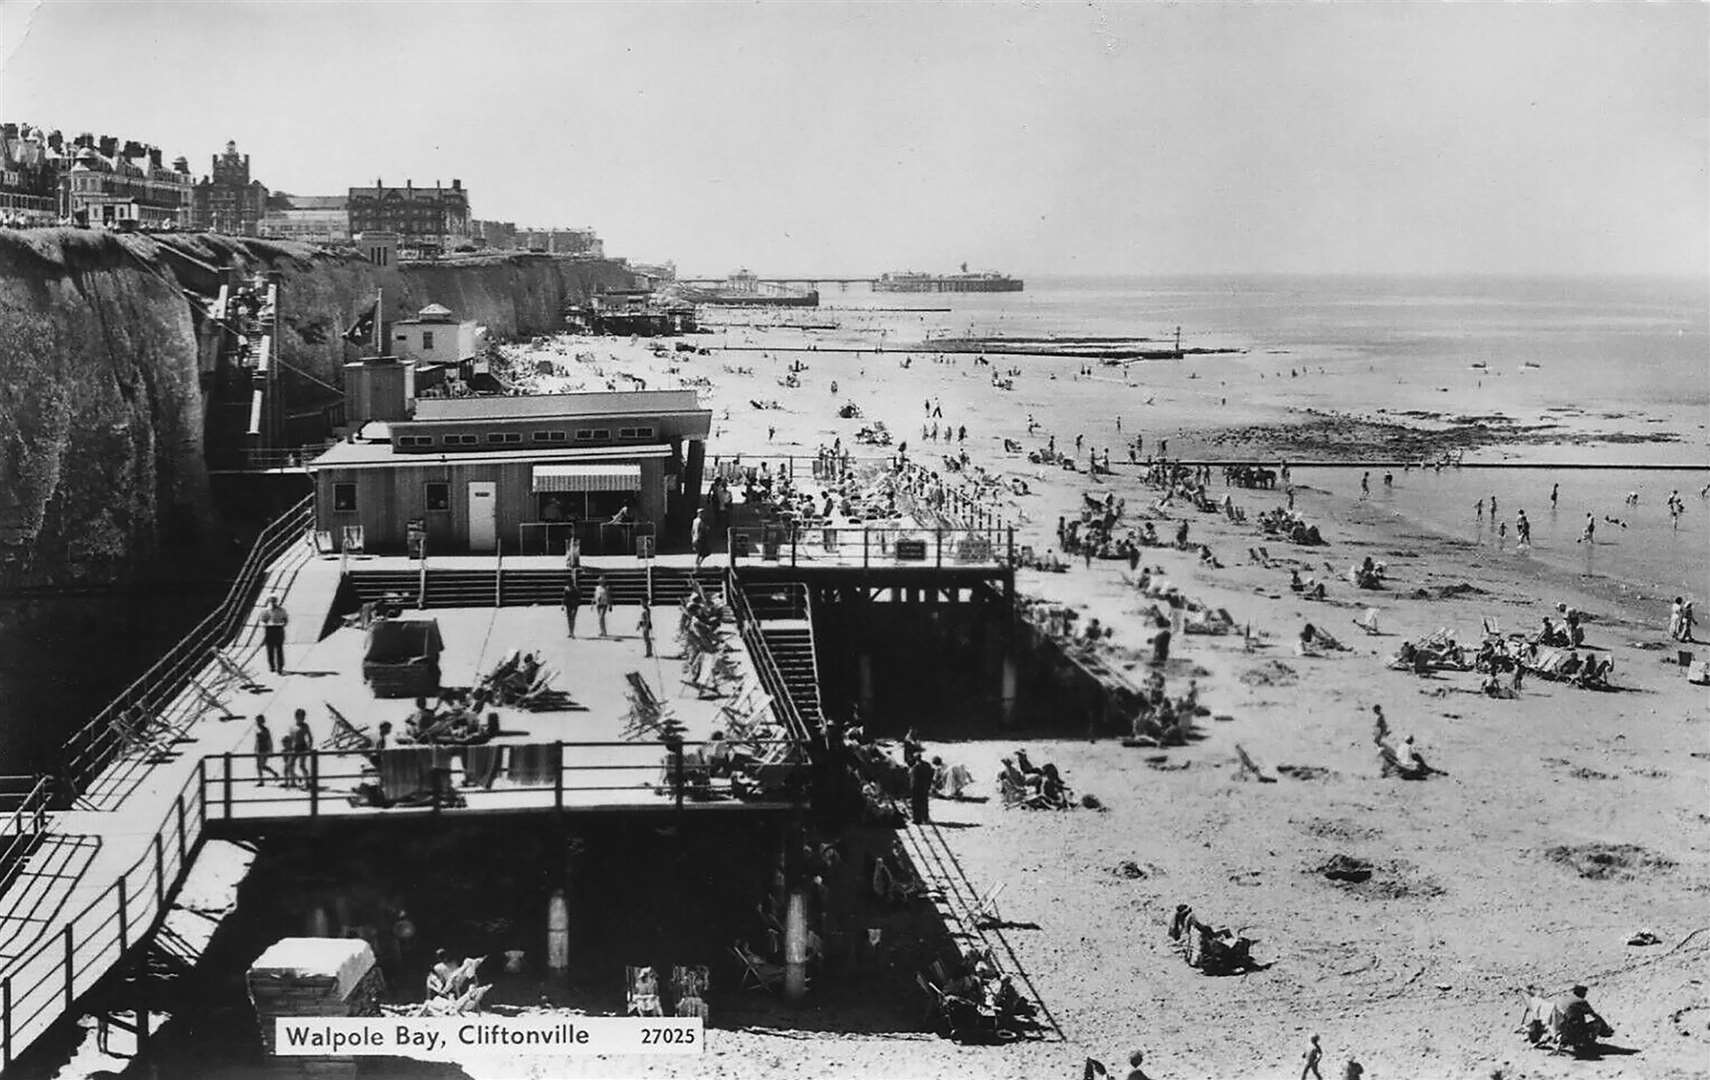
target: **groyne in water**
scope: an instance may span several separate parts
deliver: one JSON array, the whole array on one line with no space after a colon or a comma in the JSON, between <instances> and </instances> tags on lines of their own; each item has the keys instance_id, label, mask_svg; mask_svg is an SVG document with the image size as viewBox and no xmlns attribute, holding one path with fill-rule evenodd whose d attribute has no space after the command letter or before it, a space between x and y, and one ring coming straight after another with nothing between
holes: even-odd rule
<instances>
[{"instance_id":1,"label":"groyne in water","mask_svg":"<svg viewBox=\"0 0 1710 1080\"><path fill-rule=\"evenodd\" d=\"M207 313L221 276L277 272L282 290L279 355L292 370L282 381L286 402L324 392L315 382L340 385L340 364L354 353L341 336L360 310L382 291L388 319L440 303L501 339L562 330L565 303L583 301L600 287L627 287L633 278L620 262L522 254L377 268L351 250L206 234L129 234L77 229L0 230L0 597L30 597L0 603L0 755L16 760L15 728L27 717L32 727L65 728L135 674L134 664L113 656L146 656L182 631L152 596L189 566L199 578L243 550L256 522L229 512L209 485L204 427L223 328ZM62 588L86 593L63 610L51 597ZM48 638L60 642L48 658L22 644Z\"/></svg>"}]
</instances>

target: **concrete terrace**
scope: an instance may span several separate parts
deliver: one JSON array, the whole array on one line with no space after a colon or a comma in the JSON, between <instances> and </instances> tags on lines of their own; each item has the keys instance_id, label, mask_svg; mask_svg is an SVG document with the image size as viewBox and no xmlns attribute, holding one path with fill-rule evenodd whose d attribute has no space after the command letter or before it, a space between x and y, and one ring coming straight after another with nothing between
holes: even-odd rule
<instances>
[{"instance_id":1,"label":"concrete terrace","mask_svg":"<svg viewBox=\"0 0 1710 1080\"><path fill-rule=\"evenodd\" d=\"M364 631L341 625L324 637L344 572L410 568L408 559L316 557L306 536L267 566L259 596L221 662L212 657L155 719L171 736L134 742L99 773L70 809L56 812L0 904L0 985L4 998L0 1068L14 1060L109 973L163 915L206 830L243 832L331 817L347 821L433 814L433 808L393 809L351 805L347 797L361 779L364 755L321 749L317 754L321 782L314 793L255 783L252 718L264 714L281 741L296 709L304 709L317 747L327 747L335 731L330 706L371 736L388 719L400 735L414 701L376 698L362 677ZM739 704L730 698L706 700L684 683L681 659L645 658L634 605L615 606L603 639L591 604L581 611L576 639L569 638L560 605L405 610L404 617L435 618L444 641L440 685L470 686L513 650L534 651L576 707L549 713L501 707L500 747L563 742L562 782L519 786L501 777L489 787L464 788L461 760L448 760L450 787L461 795L466 807L439 809L440 814L656 811L676 810L679 801L662 786L667 749L653 738L625 736L627 672L638 672L693 744L725 725L720 706ZM261 602L277 591L290 614L284 675L267 674L258 619ZM739 801L716 793L710 801L686 800L684 812L766 812L784 805ZM654 609L656 653L677 655L675 604ZM735 628L727 625L732 660L744 683L754 683L755 667ZM491 557L433 560L433 569L494 569ZM639 567L630 559L586 559L584 574ZM562 559L508 559L506 569L562 569ZM693 563L683 558L660 561L672 567Z\"/></svg>"}]
</instances>

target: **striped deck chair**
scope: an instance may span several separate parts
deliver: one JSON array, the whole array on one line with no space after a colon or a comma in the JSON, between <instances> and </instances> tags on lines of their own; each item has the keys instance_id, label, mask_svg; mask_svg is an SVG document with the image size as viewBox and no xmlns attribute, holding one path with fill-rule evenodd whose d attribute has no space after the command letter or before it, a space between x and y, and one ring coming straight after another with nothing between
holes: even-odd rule
<instances>
[{"instance_id":1,"label":"striped deck chair","mask_svg":"<svg viewBox=\"0 0 1710 1080\"><path fill-rule=\"evenodd\" d=\"M332 717L333 724L328 736L321 744L321 749L340 751L365 751L373 748L374 742L364 728L357 728L329 702L323 702L324 706Z\"/></svg>"}]
</instances>

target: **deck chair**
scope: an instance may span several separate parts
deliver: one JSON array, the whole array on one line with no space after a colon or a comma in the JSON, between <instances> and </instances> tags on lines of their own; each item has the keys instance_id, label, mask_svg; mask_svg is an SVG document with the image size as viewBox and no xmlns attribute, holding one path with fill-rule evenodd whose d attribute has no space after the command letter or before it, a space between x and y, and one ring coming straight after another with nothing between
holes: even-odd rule
<instances>
[{"instance_id":1,"label":"deck chair","mask_svg":"<svg viewBox=\"0 0 1710 1080\"><path fill-rule=\"evenodd\" d=\"M656 974L652 966L626 966L626 1013L630 1016L649 1016L662 1017L664 1013Z\"/></svg>"},{"instance_id":2,"label":"deck chair","mask_svg":"<svg viewBox=\"0 0 1710 1080\"><path fill-rule=\"evenodd\" d=\"M976 923L996 923L1001 922L1002 918L997 905L997 900L1005 888L1007 883L1000 882L992 887L985 895L976 898L972 911Z\"/></svg>"},{"instance_id":3,"label":"deck chair","mask_svg":"<svg viewBox=\"0 0 1710 1080\"><path fill-rule=\"evenodd\" d=\"M211 688L193 675L188 678L188 689L192 691L205 708L216 711L224 719L237 719L239 715L232 711L220 691L224 688L223 681L217 689Z\"/></svg>"},{"instance_id":4,"label":"deck chair","mask_svg":"<svg viewBox=\"0 0 1710 1080\"><path fill-rule=\"evenodd\" d=\"M710 973L707 965L675 965L670 982L675 1000L673 1014L679 1017L697 1017L705 1021L710 1016L705 997L710 985Z\"/></svg>"},{"instance_id":5,"label":"deck chair","mask_svg":"<svg viewBox=\"0 0 1710 1080\"><path fill-rule=\"evenodd\" d=\"M161 726L144 715L139 705L114 713L109 720L110 725L119 735L127 751L142 753L149 763L158 763L169 758L172 740L169 734L161 730Z\"/></svg>"},{"instance_id":6,"label":"deck chair","mask_svg":"<svg viewBox=\"0 0 1710 1080\"><path fill-rule=\"evenodd\" d=\"M365 540L364 527L360 525L344 525L342 529L342 549L346 555L363 555L365 551Z\"/></svg>"},{"instance_id":7,"label":"deck chair","mask_svg":"<svg viewBox=\"0 0 1710 1080\"><path fill-rule=\"evenodd\" d=\"M775 991L782 984L784 975L783 966L767 961L753 953L744 942L737 942L731 949L733 955L737 958L743 969L740 988L744 990L756 990Z\"/></svg>"},{"instance_id":8,"label":"deck chair","mask_svg":"<svg viewBox=\"0 0 1710 1080\"><path fill-rule=\"evenodd\" d=\"M1007 773L1000 773L999 780L999 786L1001 805L1003 809L1011 809L1024 805L1027 797L1027 793L1024 787L1013 781Z\"/></svg>"},{"instance_id":9,"label":"deck chair","mask_svg":"<svg viewBox=\"0 0 1710 1080\"><path fill-rule=\"evenodd\" d=\"M333 719L333 726L328 736L321 744L322 749L337 751L367 751L375 745L373 739L366 734L366 729L356 727L329 702L324 702L325 707Z\"/></svg>"},{"instance_id":10,"label":"deck chair","mask_svg":"<svg viewBox=\"0 0 1710 1080\"><path fill-rule=\"evenodd\" d=\"M310 535L311 546L317 555L323 558L335 557L338 553L333 538L332 530L311 530Z\"/></svg>"},{"instance_id":11,"label":"deck chair","mask_svg":"<svg viewBox=\"0 0 1710 1080\"><path fill-rule=\"evenodd\" d=\"M1381 633L1378 623L1379 619L1379 609L1368 607L1361 618L1353 620L1354 624L1360 627L1367 635L1377 635Z\"/></svg>"},{"instance_id":12,"label":"deck chair","mask_svg":"<svg viewBox=\"0 0 1710 1080\"><path fill-rule=\"evenodd\" d=\"M1272 564L1273 560L1265 546L1259 545L1256 549L1263 564L1268 567Z\"/></svg>"},{"instance_id":13,"label":"deck chair","mask_svg":"<svg viewBox=\"0 0 1710 1080\"><path fill-rule=\"evenodd\" d=\"M1264 773L1240 744L1236 744L1235 748L1238 760L1239 768L1237 779L1254 779L1262 783L1275 783L1275 777L1268 776Z\"/></svg>"},{"instance_id":14,"label":"deck chair","mask_svg":"<svg viewBox=\"0 0 1710 1080\"><path fill-rule=\"evenodd\" d=\"M234 659L223 649L215 649L212 655L223 676L222 682L237 689L253 693L265 691L269 688L258 682L245 666Z\"/></svg>"}]
</instances>

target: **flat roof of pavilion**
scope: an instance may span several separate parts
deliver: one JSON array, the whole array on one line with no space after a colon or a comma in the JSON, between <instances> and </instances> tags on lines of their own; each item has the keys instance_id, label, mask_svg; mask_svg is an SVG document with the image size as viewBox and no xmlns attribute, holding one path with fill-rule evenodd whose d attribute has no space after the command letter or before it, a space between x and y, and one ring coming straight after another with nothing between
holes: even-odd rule
<instances>
[{"instance_id":1,"label":"flat roof of pavilion","mask_svg":"<svg viewBox=\"0 0 1710 1080\"><path fill-rule=\"evenodd\" d=\"M498 451L399 451L389 442L358 442L337 442L305 466L311 472L319 468L435 467L523 462L542 464L624 461L673 456L669 444L645 443L540 449L519 447Z\"/></svg>"},{"instance_id":2,"label":"flat roof of pavilion","mask_svg":"<svg viewBox=\"0 0 1710 1080\"><path fill-rule=\"evenodd\" d=\"M418 399L413 420L419 422L443 422L473 420L572 417L623 416L652 413L702 412L696 391L692 389L659 390L616 391L494 397Z\"/></svg>"}]
</instances>

